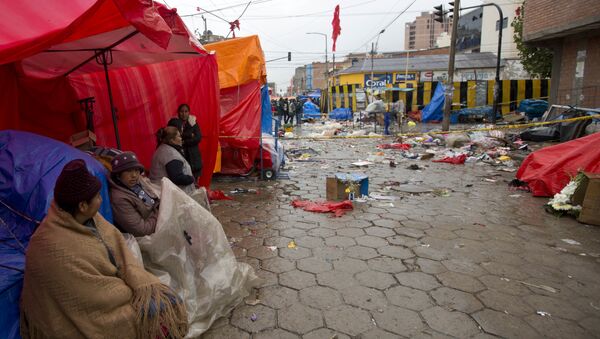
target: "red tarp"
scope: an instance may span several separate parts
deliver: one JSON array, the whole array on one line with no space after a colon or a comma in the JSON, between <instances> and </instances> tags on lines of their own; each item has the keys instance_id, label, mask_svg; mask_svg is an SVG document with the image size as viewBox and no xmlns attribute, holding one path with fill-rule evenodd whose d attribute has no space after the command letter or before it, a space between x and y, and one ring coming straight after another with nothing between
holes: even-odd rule
<instances>
[{"instance_id":1,"label":"red tarp","mask_svg":"<svg viewBox=\"0 0 600 339\"><path fill-rule=\"evenodd\" d=\"M334 217L339 217L343 216L346 212L353 209L353 205L351 201L347 200L340 202L331 202L329 201L315 202L308 200L293 200L291 203L292 206L296 208L301 208L306 211L312 212L323 213L334 213Z\"/></svg>"},{"instance_id":2,"label":"red tarp","mask_svg":"<svg viewBox=\"0 0 600 339\"><path fill-rule=\"evenodd\" d=\"M252 169L254 162L258 157L260 144L261 122L261 86L259 81L255 80L244 85L222 89L220 93L221 119L220 123L221 167L221 173L226 174L234 174L239 175L248 173Z\"/></svg>"},{"instance_id":3,"label":"red tarp","mask_svg":"<svg viewBox=\"0 0 600 339\"><path fill-rule=\"evenodd\" d=\"M412 147L411 146L410 144L398 143L391 143L389 144L381 144L377 146L377 148L382 149L391 149L408 150Z\"/></svg>"},{"instance_id":4,"label":"red tarp","mask_svg":"<svg viewBox=\"0 0 600 339\"><path fill-rule=\"evenodd\" d=\"M432 162L443 163L456 164L454 165L464 164L467 158L468 157L464 154L462 154L452 157L445 157L441 159L436 160L432 160Z\"/></svg>"},{"instance_id":5,"label":"red tarp","mask_svg":"<svg viewBox=\"0 0 600 339\"><path fill-rule=\"evenodd\" d=\"M591 135L556 145L544 148L530 154L522 163L516 175L519 180L527 182L534 196L544 196L548 197L560 192L568 183L572 177L576 175L579 170L591 173L600 173L600 133L596 133Z\"/></svg>"},{"instance_id":6,"label":"red tarp","mask_svg":"<svg viewBox=\"0 0 600 339\"><path fill-rule=\"evenodd\" d=\"M67 142L70 135L85 129L84 115L77 100L91 96L95 97L94 124L99 144L112 147L116 145L103 66L93 57L96 50L110 46L130 35L132 37L112 47L112 63L108 66L123 149L137 152L144 166L149 166L155 143L154 133L172 117L180 103L188 103L197 117L204 137L200 147L205 165L200 183L206 187L210 182L217 152L219 115L217 68L215 56L207 54L191 36L175 10L170 10L158 3L142 0L82 0L42 2L27 0L6 3L0 16L0 129L16 129L30 131Z\"/></svg>"}]
</instances>

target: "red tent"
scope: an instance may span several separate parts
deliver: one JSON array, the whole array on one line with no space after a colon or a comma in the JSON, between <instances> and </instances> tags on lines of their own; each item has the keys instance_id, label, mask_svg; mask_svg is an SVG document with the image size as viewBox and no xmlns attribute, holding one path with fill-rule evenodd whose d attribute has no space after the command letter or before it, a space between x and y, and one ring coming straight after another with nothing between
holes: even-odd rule
<instances>
[{"instance_id":1,"label":"red tent","mask_svg":"<svg viewBox=\"0 0 600 339\"><path fill-rule=\"evenodd\" d=\"M220 100L221 113L220 130L221 162L220 173L241 175L249 173L254 168L255 162L259 157L261 129L262 104L261 99L261 88L266 82L266 69L264 55L258 36L254 35L246 37L231 39L205 45L206 49L215 52L219 66Z\"/></svg>"},{"instance_id":2,"label":"red tent","mask_svg":"<svg viewBox=\"0 0 600 339\"><path fill-rule=\"evenodd\" d=\"M43 2L26 0L6 3L0 16L0 129L16 129L30 131L64 141L73 134L85 129L86 121L78 100L95 97L93 124L100 145L116 147L115 133L118 129L122 149L135 151L147 167L155 147L154 132L176 114L176 108L181 103L188 103L197 117L204 137L200 147L204 162L204 170L200 183L208 187L214 165L218 142L219 110L218 98L219 92L216 58L205 51L189 32L176 12L156 3L144 0L57 0ZM111 108L115 107L115 120ZM110 80L110 92L106 74ZM112 91L112 105L109 95Z\"/></svg>"}]
</instances>

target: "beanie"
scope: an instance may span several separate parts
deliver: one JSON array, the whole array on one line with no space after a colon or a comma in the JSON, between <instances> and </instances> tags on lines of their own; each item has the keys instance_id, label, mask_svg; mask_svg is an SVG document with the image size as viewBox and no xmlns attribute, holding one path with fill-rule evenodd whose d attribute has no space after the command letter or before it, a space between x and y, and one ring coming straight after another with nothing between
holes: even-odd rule
<instances>
[{"instance_id":1,"label":"beanie","mask_svg":"<svg viewBox=\"0 0 600 339\"><path fill-rule=\"evenodd\" d=\"M123 153L116 155L111 162L112 174L117 174L122 172L128 170L136 168L142 172L144 171L144 167L138 160L134 152L124 152Z\"/></svg>"},{"instance_id":2,"label":"beanie","mask_svg":"<svg viewBox=\"0 0 600 339\"><path fill-rule=\"evenodd\" d=\"M100 180L90 173L87 168L83 159L76 159L67 163L64 167L56 182L54 190L54 198L60 207L74 206L83 201L88 201L94 197L101 189L101 184Z\"/></svg>"}]
</instances>

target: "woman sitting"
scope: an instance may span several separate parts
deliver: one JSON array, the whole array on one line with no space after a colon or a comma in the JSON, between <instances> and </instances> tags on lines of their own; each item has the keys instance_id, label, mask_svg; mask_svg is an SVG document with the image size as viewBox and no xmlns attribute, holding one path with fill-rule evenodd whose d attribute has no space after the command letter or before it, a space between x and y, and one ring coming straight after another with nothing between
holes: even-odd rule
<instances>
[{"instance_id":1,"label":"woman sitting","mask_svg":"<svg viewBox=\"0 0 600 339\"><path fill-rule=\"evenodd\" d=\"M136 237L149 235L155 232L158 215L159 199L152 191L149 186L148 180L140 175L145 171L143 167L133 152L124 152L114 157L111 163L112 167L110 184L111 204L113 211L115 224L124 232L129 233Z\"/></svg>"},{"instance_id":2,"label":"woman sitting","mask_svg":"<svg viewBox=\"0 0 600 339\"><path fill-rule=\"evenodd\" d=\"M46 216L34 233L28 245L20 309L21 313L20 329L22 338L184 338L188 330L187 315L184 303L171 288L161 283L159 279L142 267L127 246L122 234L98 213L102 200L100 194L101 182L87 170L85 160L77 159L66 164L56 182L53 201Z\"/></svg>"},{"instance_id":3,"label":"woman sitting","mask_svg":"<svg viewBox=\"0 0 600 339\"><path fill-rule=\"evenodd\" d=\"M181 135L179 131L176 127L169 126L161 129L156 133L158 146L153 156L150 172L150 178L152 182L158 185L163 177L167 177L175 184L188 194L192 194L195 190L194 179L191 168L184 156L182 144L183 144Z\"/></svg>"}]
</instances>

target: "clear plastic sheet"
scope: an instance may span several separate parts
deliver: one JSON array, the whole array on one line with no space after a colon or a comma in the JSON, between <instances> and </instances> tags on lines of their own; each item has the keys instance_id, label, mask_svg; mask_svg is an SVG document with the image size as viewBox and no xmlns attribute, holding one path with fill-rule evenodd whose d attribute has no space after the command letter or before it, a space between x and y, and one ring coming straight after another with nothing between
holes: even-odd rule
<instances>
[{"instance_id":1,"label":"clear plastic sheet","mask_svg":"<svg viewBox=\"0 0 600 339\"><path fill-rule=\"evenodd\" d=\"M221 225L214 216L166 178L162 179L161 202L156 232L149 236L137 238L142 253L145 268L157 276L161 281L174 289L184 301L186 305L190 327L187 338L194 338L205 332L216 319L227 314L250 293L250 289L260 284L260 279L256 276L252 267L245 263L238 263L235 257Z\"/></svg>"}]
</instances>

